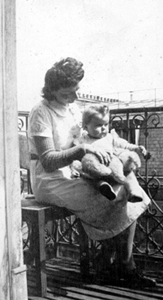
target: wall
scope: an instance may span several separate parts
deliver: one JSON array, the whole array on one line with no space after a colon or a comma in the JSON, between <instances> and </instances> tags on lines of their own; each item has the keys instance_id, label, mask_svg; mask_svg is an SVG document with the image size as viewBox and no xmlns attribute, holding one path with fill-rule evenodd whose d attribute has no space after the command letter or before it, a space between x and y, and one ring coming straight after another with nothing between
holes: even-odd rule
<instances>
[{"instance_id":1,"label":"wall","mask_svg":"<svg viewBox=\"0 0 163 300\"><path fill-rule=\"evenodd\" d=\"M21 210L20 187L19 154L17 126L17 101L16 88L17 84L16 79L16 51L15 0L1 0L0 21L0 26L1 30L0 35L0 53L1 57L0 64L0 144L0 193L1 197L0 202L0 235L1 239L0 260L0 300L27 300L26 268L23 264L22 242L21 227Z\"/></svg>"}]
</instances>

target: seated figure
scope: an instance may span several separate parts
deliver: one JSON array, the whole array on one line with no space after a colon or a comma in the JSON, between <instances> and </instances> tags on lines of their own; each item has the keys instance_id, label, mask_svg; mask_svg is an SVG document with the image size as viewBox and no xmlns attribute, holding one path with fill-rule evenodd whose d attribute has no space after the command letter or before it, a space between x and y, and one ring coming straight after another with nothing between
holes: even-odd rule
<instances>
[{"instance_id":1,"label":"seated figure","mask_svg":"<svg viewBox=\"0 0 163 300\"><path fill-rule=\"evenodd\" d=\"M114 200L116 198L116 194L113 190L112 185L108 183L113 179L117 183L123 184L129 193L129 202L137 202L142 201L142 196L137 188L137 181L135 175L136 170L141 167L141 161L137 152L135 151L139 151L145 155L147 152L144 147L129 143L124 139L120 138L113 128L109 134L109 108L105 105L90 105L83 113L83 118L82 123L85 130L79 141L81 143L85 143L92 144L100 149L104 150L109 154L110 158L109 164L101 161L97 157L97 156L91 153L85 155L82 159L81 163L76 161L71 165L72 170L76 170L83 176L91 178L97 180L97 185L101 193L110 200ZM72 172L75 174L75 171Z\"/></svg>"},{"instance_id":2,"label":"seated figure","mask_svg":"<svg viewBox=\"0 0 163 300\"><path fill-rule=\"evenodd\" d=\"M115 201L109 201L106 197L101 194L93 180L81 177L72 179L70 166L74 160L82 161L83 157L87 154L94 153L103 164L99 165L107 169L106 175L103 171L103 179L109 179L110 173L107 166L111 158L106 151L99 147L95 147L93 143L84 143L73 146L75 138L80 137L81 127L80 111L75 102L77 98L77 91L84 76L83 64L72 57L67 57L53 64L51 68L47 70L44 81L44 85L42 89L42 98L32 109L29 116L28 137L30 157L30 170L32 189L37 201L45 204L52 205L68 209L80 220L84 230L91 240L104 242L113 239L116 250L116 255L113 268L108 279L109 285L114 278L117 285L122 283L127 287L149 287L157 285L155 280L147 277L139 273L134 260L133 251L133 242L135 234L137 220L147 209L151 201L149 197L137 182L133 170L125 177L129 178L131 174L135 181L136 190L141 194L142 202L132 203L128 201L129 195L124 185L118 184L112 188L117 194ZM101 137L108 135L113 142L114 140L111 134L106 134L108 126L109 113L105 113L105 122L100 119L96 126L97 136L96 140L102 141ZM96 115L102 117L104 113ZM106 248L105 255L109 254ZM110 265L106 267L110 269Z\"/></svg>"}]
</instances>

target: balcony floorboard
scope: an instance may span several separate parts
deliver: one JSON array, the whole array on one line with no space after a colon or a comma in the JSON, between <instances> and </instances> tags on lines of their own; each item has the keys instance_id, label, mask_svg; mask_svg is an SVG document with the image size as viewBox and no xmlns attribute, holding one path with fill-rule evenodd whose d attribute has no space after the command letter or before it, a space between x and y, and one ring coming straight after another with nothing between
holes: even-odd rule
<instances>
[{"instance_id":1,"label":"balcony floorboard","mask_svg":"<svg viewBox=\"0 0 163 300\"><path fill-rule=\"evenodd\" d=\"M70 299L75 300L106 300L104 299L113 300L124 300L122 299L131 300L137 299L142 300L150 300L163 299L163 271L158 272L154 271L147 270L146 272L148 275L156 278L158 282L156 288L140 289L132 289L111 285L109 283L109 277L106 273L102 276L96 276L96 280L92 272L92 281L86 283L81 279L79 265L77 262L75 263L71 261L71 259L56 258L48 261L46 265L47 277L48 284L47 293L47 297L38 297L37 292L35 286L35 272L34 267L30 268L27 273L28 281L28 300L66 300Z\"/></svg>"}]
</instances>

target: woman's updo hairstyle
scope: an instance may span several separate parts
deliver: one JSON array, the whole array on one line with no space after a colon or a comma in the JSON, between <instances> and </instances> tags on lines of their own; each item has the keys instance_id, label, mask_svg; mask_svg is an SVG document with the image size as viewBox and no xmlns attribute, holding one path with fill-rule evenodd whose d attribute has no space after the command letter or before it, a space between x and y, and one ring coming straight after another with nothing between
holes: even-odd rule
<instances>
[{"instance_id":1,"label":"woman's updo hairstyle","mask_svg":"<svg viewBox=\"0 0 163 300\"><path fill-rule=\"evenodd\" d=\"M66 88L73 87L78 84L78 83L84 76L84 71L82 67L83 65L82 63L73 58L67 57L69 58L67 58L55 63L46 73L45 76L45 84L42 90L42 96L48 100L54 100L54 96L50 92L57 91L61 88Z\"/></svg>"}]
</instances>

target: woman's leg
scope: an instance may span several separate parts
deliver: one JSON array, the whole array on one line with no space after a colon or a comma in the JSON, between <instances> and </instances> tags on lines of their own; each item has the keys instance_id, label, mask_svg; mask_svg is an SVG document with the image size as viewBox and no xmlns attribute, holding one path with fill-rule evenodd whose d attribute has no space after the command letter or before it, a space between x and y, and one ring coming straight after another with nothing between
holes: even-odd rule
<instances>
[{"instance_id":1,"label":"woman's leg","mask_svg":"<svg viewBox=\"0 0 163 300\"><path fill-rule=\"evenodd\" d=\"M115 243L116 247L117 265L118 271L123 274L125 272L135 269L135 265L133 257L133 242L135 234L136 225L136 221L135 221L125 230L114 238Z\"/></svg>"},{"instance_id":2,"label":"woman's leg","mask_svg":"<svg viewBox=\"0 0 163 300\"><path fill-rule=\"evenodd\" d=\"M116 247L117 260L115 266L115 271L116 279L121 280L121 282L129 287L151 287L156 285L156 283L154 279L143 276L137 269L134 261L133 254L133 243L135 234L136 224L136 220L135 222L131 224L128 228L114 238L115 243Z\"/></svg>"}]
</instances>

